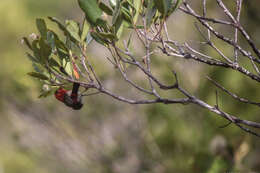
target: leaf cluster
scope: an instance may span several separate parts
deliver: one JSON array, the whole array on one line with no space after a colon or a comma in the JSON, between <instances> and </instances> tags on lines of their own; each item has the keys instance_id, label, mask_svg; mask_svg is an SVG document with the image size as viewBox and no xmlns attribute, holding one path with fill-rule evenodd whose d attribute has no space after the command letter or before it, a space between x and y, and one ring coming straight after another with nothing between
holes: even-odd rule
<instances>
[{"instance_id":1,"label":"leaf cluster","mask_svg":"<svg viewBox=\"0 0 260 173\"><path fill-rule=\"evenodd\" d=\"M48 17L49 20L57 24L58 28L63 32L63 39L60 38L57 33L47 27L46 23L44 19L36 19L36 24L39 34L33 34L32 38L28 38L24 37L23 40L31 52L27 52L27 56L32 62L34 68L34 72L30 72L27 74L42 81L43 83L51 86L56 86L63 85L67 82L61 78L57 78L57 75L73 78L75 75L73 72L73 66L80 55L80 49L87 46L90 41L90 35L88 34L89 26L85 21L81 27L79 23L72 20L67 20L64 24L57 19L53 17ZM42 91L44 92L51 93L49 89L46 91ZM45 94L43 93L40 94L45 96Z\"/></svg>"},{"instance_id":2,"label":"leaf cluster","mask_svg":"<svg viewBox=\"0 0 260 173\"><path fill-rule=\"evenodd\" d=\"M78 79L79 77L75 70L77 62L84 54L87 46L93 39L100 44L107 47L111 44L115 44L119 40L124 28L133 29L144 28L148 30L152 23L156 23L159 19L162 23L168 18L170 14L176 10L181 1L182 0L163 0L159 1L155 0L111 0L107 3L100 0L78 0L78 4L85 15L85 20L80 24L79 22L72 20L67 20L63 23L54 17L48 17L49 21L56 23L59 29L60 29L64 35L60 36L54 31L48 27L44 19L36 19L36 24L39 34L34 34L33 38L30 39L25 37L23 39L24 42L30 50L27 54L28 57L32 62L35 71L27 74L42 81L46 84L52 86L50 89L60 86L66 86L66 77L72 79L76 77ZM139 16L145 17L146 21L144 25L137 25ZM41 95L47 96L49 94L41 93ZM49 90L43 92L51 93Z\"/></svg>"}]
</instances>

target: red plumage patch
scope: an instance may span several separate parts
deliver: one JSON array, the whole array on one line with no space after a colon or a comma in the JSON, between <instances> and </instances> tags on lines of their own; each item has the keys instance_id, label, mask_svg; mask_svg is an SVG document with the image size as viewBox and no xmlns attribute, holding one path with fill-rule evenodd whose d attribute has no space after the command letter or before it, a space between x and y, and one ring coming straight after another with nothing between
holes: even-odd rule
<instances>
[{"instance_id":1,"label":"red plumage patch","mask_svg":"<svg viewBox=\"0 0 260 173\"><path fill-rule=\"evenodd\" d=\"M67 92L68 91L62 88L59 88L55 93L55 95L56 99L62 102L64 102L65 95Z\"/></svg>"}]
</instances>

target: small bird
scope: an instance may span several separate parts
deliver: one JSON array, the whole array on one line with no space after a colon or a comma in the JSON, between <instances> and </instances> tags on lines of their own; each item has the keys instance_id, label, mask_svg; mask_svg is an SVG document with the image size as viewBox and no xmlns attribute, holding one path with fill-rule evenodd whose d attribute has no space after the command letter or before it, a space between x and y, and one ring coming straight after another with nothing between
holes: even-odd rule
<instances>
[{"instance_id":1,"label":"small bird","mask_svg":"<svg viewBox=\"0 0 260 173\"><path fill-rule=\"evenodd\" d=\"M82 100L81 97L78 92L80 85L79 83L73 83L73 87L71 92L71 90L67 90L61 87L57 90L56 91L54 95L55 95L56 99L62 102L67 106L73 108L71 109L77 110L81 109L83 106Z\"/></svg>"}]
</instances>

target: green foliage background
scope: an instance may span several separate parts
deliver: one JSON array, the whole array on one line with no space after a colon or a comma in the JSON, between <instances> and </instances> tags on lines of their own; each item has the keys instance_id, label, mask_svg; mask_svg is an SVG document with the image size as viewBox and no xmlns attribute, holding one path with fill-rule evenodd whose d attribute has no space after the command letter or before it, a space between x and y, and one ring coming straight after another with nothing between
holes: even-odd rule
<instances>
[{"instance_id":1,"label":"green foliage background","mask_svg":"<svg viewBox=\"0 0 260 173\"><path fill-rule=\"evenodd\" d=\"M47 0L43 1L25 0L1 0L0 5L0 59L0 114L0 170L7 173L52 172L130 172L203 172L212 173L223 172L228 170L246 172L254 171L260 173L260 140L243 132L232 125L223 129L217 128L227 122L213 114L194 106L162 105L135 106L123 104L104 96L93 96L85 99L86 105L82 111L73 111L58 102L52 96L42 100L37 98L41 88L38 82L25 74L32 69L30 61L25 56L26 47L20 44L20 39L36 31L35 18L41 17L54 16L60 19L72 19L81 21L83 15L78 6L76 1L63 0L55 1ZM258 84L229 70L211 68L175 58L160 57L160 55L155 56L154 72L163 77L164 81L172 81L169 70L174 67L180 76L181 83L192 92L211 103L215 103L215 88L203 78L206 74L213 77L229 88L245 97L258 101L259 91ZM96 60L96 67L100 75L116 91L128 92L125 85L114 71L103 66L107 67L100 58L106 54L102 46L93 43L88 49ZM220 92L219 96L221 108L247 119L260 122L259 109L254 107L238 103ZM181 21L184 15L177 13L169 19L169 31L171 35L180 40L199 38L190 20ZM259 46L259 33L260 24L258 11L254 8L260 3L256 0L252 0L246 4L242 14L242 22ZM210 15L215 15L221 12L212 1ZM223 47L219 44L220 49L232 52L231 48ZM170 96L175 96L174 92L166 94ZM54 24L48 23L48 25L54 28ZM125 37L128 38L128 33L124 33ZM199 8L200 4L193 2ZM211 51L204 48L200 48L206 51Z\"/></svg>"}]
</instances>

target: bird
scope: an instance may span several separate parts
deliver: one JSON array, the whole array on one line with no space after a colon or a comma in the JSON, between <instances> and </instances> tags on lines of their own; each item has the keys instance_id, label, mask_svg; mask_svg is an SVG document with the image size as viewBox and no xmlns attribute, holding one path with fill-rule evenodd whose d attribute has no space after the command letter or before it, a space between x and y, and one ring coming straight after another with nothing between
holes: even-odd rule
<instances>
[{"instance_id":1,"label":"bird","mask_svg":"<svg viewBox=\"0 0 260 173\"><path fill-rule=\"evenodd\" d=\"M72 90L67 90L61 87L55 91L55 95L56 99L62 102L67 106L70 107L75 110L80 110L83 106L82 100L81 96L78 91L80 86L80 84L75 82L74 81Z\"/></svg>"}]
</instances>

